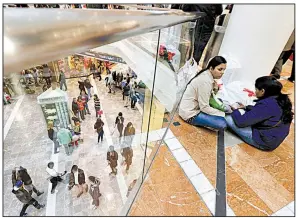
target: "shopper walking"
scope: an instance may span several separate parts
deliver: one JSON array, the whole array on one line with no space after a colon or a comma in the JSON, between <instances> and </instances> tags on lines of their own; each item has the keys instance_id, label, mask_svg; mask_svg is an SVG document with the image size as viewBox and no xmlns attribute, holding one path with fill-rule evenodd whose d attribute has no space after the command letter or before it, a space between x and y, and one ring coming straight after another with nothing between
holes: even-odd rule
<instances>
[{"instance_id":1,"label":"shopper walking","mask_svg":"<svg viewBox=\"0 0 298 218\"><path fill-rule=\"evenodd\" d=\"M91 89L93 86L91 84L89 79L87 78L84 82L84 84L87 90L88 94L88 98L91 99Z\"/></svg>"},{"instance_id":2,"label":"shopper walking","mask_svg":"<svg viewBox=\"0 0 298 218\"><path fill-rule=\"evenodd\" d=\"M19 201L23 203L23 206L21 211L20 214L21 217L27 215L26 210L29 207L27 206L33 205L35 208L40 209L45 207L45 205L43 204L39 204L39 202L33 198L32 197L30 193L25 189L23 181L19 180L18 179L13 187L12 193L17 197Z\"/></svg>"},{"instance_id":3,"label":"shopper walking","mask_svg":"<svg viewBox=\"0 0 298 218\"><path fill-rule=\"evenodd\" d=\"M97 178L93 176L89 176L88 178L91 183L89 191L89 193L91 196L93 200L92 201L92 205L94 205L93 209L95 210L96 209L99 207L99 198L100 198L102 194L100 192L99 188L100 182L99 178Z\"/></svg>"},{"instance_id":4,"label":"shopper walking","mask_svg":"<svg viewBox=\"0 0 298 218\"><path fill-rule=\"evenodd\" d=\"M131 146L135 135L135 129L132 123L130 121L125 128L124 131L124 143L128 145L129 146Z\"/></svg>"},{"instance_id":5,"label":"shopper walking","mask_svg":"<svg viewBox=\"0 0 298 218\"><path fill-rule=\"evenodd\" d=\"M85 112L84 113L85 107L84 102L82 100L80 96L79 96L77 100L77 102L79 110L80 115L82 120L85 120L84 114Z\"/></svg>"},{"instance_id":6,"label":"shopper walking","mask_svg":"<svg viewBox=\"0 0 298 218\"><path fill-rule=\"evenodd\" d=\"M101 139L101 142L103 142L104 129L103 131L104 122L100 119L102 118L97 118L97 120L95 124L94 123L94 128L98 134L98 144Z\"/></svg>"},{"instance_id":7,"label":"shopper walking","mask_svg":"<svg viewBox=\"0 0 298 218\"><path fill-rule=\"evenodd\" d=\"M73 187L74 187L78 190L74 192L76 193L78 199L82 194L87 192L88 190L88 186L85 181L85 175L83 170L79 168L78 167L77 165L73 165L71 169L69 181L69 187L68 185L69 190L73 189Z\"/></svg>"},{"instance_id":8,"label":"shopper walking","mask_svg":"<svg viewBox=\"0 0 298 218\"><path fill-rule=\"evenodd\" d=\"M85 88L85 84L83 78L82 78L78 81L79 84L79 88L81 94L82 91L86 91L84 92L87 93Z\"/></svg>"},{"instance_id":9,"label":"shopper walking","mask_svg":"<svg viewBox=\"0 0 298 218\"><path fill-rule=\"evenodd\" d=\"M96 119L99 115L100 117L99 112L101 109L101 105L100 100L96 94L94 96L94 103L96 114Z\"/></svg>"},{"instance_id":10,"label":"shopper walking","mask_svg":"<svg viewBox=\"0 0 298 218\"><path fill-rule=\"evenodd\" d=\"M24 181L23 182L23 184L25 188L29 193L31 195L32 195L32 191L36 193L37 196L39 196L43 194L45 192L37 190L35 186L34 187L33 182L26 168L25 168L21 166L20 167L16 167L13 171L12 169L12 182L13 186L15 185L18 180Z\"/></svg>"},{"instance_id":11,"label":"shopper walking","mask_svg":"<svg viewBox=\"0 0 298 218\"><path fill-rule=\"evenodd\" d=\"M125 160L126 166L126 172L127 174L130 167L131 163L132 165L133 151L131 147L126 147L124 148L123 148L121 153Z\"/></svg>"},{"instance_id":12,"label":"shopper walking","mask_svg":"<svg viewBox=\"0 0 298 218\"><path fill-rule=\"evenodd\" d=\"M123 107L127 107L129 106L130 94L130 84L127 82L123 88L123 94L125 102L125 106Z\"/></svg>"},{"instance_id":13,"label":"shopper walking","mask_svg":"<svg viewBox=\"0 0 298 218\"><path fill-rule=\"evenodd\" d=\"M39 86L38 81L39 72L36 68L34 69L33 70L33 77L35 82L35 86Z\"/></svg>"},{"instance_id":14,"label":"shopper walking","mask_svg":"<svg viewBox=\"0 0 298 218\"><path fill-rule=\"evenodd\" d=\"M51 194L54 194L55 193L55 189L58 184L58 182L62 182L64 180L61 177L65 175L67 172L68 171L64 171L64 173L58 173L54 168L54 164L53 162L49 162L46 169L47 172L50 176L50 181L52 184Z\"/></svg>"},{"instance_id":15,"label":"shopper walking","mask_svg":"<svg viewBox=\"0 0 298 218\"><path fill-rule=\"evenodd\" d=\"M66 79L65 75L63 71L60 71L59 79L60 87L61 90L64 90L62 89L64 85L65 88L65 91L67 91Z\"/></svg>"},{"instance_id":16,"label":"shopper walking","mask_svg":"<svg viewBox=\"0 0 298 218\"><path fill-rule=\"evenodd\" d=\"M72 106L72 110L75 116L79 119L80 119L80 115L79 108L77 101L77 99L75 98L73 98Z\"/></svg>"},{"instance_id":17,"label":"shopper walking","mask_svg":"<svg viewBox=\"0 0 298 218\"><path fill-rule=\"evenodd\" d=\"M122 114L122 112L119 112L118 116L116 117L115 124L115 128L117 125L117 127L119 134L120 139L122 136L122 134L124 126L124 118Z\"/></svg>"},{"instance_id":18,"label":"shopper walking","mask_svg":"<svg viewBox=\"0 0 298 218\"><path fill-rule=\"evenodd\" d=\"M131 104L131 108L135 110L136 109L135 106L137 102L138 99L134 88L131 88L130 94Z\"/></svg>"},{"instance_id":19,"label":"shopper walking","mask_svg":"<svg viewBox=\"0 0 298 218\"><path fill-rule=\"evenodd\" d=\"M43 76L46 82L47 86L51 86L51 71L47 64L43 65Z\"/></svg>"},{"instance_id":20,"label":"shopper walking","mask_svg":"<svg viewBox=\"0 0 298 218\"><path fill-rule=\"evenodd\" d=\"M276 63L271 72L271 75L278 79L280 79L280 75L282 71L282 67L287 61L293 52L294 51L295 35L295 31L294 29L286 44Z\"/></svg>"},{"instance_id":21,"label":"shopper walking","mask_svg":"<svg viewBox=\"0 0 298 218\"><path fill-rule=\"evenodd\" d=\"M89 110L88 104L89 98L85 91L83 90L82 89L80 96L84 104L85 111L84 109L85 113L86 116L86 112L87 113L90 115L91 114Z\"/></svg>"},{"instance_id":22,"label":"shopper walking","mask_svg":"<svg viewBox=\"0 0 298 218\"><path fill-rule=\"evenodd\" d=\"M116 175L117 173L117 168L118 154L114 149L114 146L109 146L109 149L107 153L107 160L109 165L110 165L112 172L111 171L110 175L112 174Z\"/></svg>"}]
</instances>

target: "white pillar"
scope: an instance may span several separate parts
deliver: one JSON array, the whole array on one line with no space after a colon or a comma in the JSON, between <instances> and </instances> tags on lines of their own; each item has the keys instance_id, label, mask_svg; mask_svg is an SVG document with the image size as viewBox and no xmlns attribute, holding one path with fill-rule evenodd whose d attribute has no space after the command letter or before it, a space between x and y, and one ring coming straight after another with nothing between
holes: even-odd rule
<instances>
[{"instance_id":1,"label":"white pillar","mask_svg":"<svg viewBox=\"0 0 298 218\"><path fill-rule=\"evenodd\" d=\"M232 12L220 50L219 55L229 55L237 60L242 67L234 72L229 81L240 81L250 85L248 86L254 85L255 79L261 76L269 75L279 56L291 34L294 28L294 4L290 5L256 5L235 5Z\"/></svg>"}]
</instances>

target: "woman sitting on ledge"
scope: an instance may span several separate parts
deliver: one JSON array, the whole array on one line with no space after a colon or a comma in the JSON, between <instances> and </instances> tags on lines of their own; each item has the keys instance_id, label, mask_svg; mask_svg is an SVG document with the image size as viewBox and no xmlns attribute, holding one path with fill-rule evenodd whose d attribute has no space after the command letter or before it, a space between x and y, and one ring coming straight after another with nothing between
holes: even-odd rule
<instances>
[{"instance_id":1,"label":"woman sitting on ledge","mask_svg":"<svg viewBox=\"0 0 298 218\"><path fill-rule=\"evenodd\" d=\"M265 76L257 79L255 83L256 93L257 98L255 106L248 106L240 105L240 108L234 110L232 114L226 117L226 120L229 128L233 130L240 138L248 144L262 150L271 151L277 148L282 143L289 133L290 125L293 119L292 104L290 100L286 94L282 94L281 91L283 87L282 84L273 77L269 76ZM246 112L242 115L239 111L242 107Z\"/></svg>"},{"instance_id":2,"label":"woman sitting on ledge","mask_svg":"<svg viewBox=\"0 0 298 218\"><path fill-rule=\"evenodd\" d=\"M217 109L211 107L209 104L210 99L213 89L219 89L214 79L220 79L222 76L226 68L226 60L220 56L216 56L210 60L206 69L201 70L188 84L184 94L182 98L181 103L179 109L179 114L181 118L190 124L196 126L210 127L214 129L225 129L227 126L225 118L225 113Z\"/></svg>"}]
</instances>

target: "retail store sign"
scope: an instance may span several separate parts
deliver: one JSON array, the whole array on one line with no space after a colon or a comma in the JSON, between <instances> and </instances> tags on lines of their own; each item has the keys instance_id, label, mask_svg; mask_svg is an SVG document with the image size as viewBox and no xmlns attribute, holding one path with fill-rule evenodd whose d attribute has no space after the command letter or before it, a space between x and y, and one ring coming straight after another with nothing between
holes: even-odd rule
<instances>
[{"instance_id":1,"label":"retail store sign","mask_svg":"<svg viewBox=\"0 0 298 218\"><path fill-rule=\"evenodd\" d=\"M106 61L120 63L126 64L126 63L121 57L113 56L106 54L102 53L98 53L90 51L87 52L77 53L78 55L87 56L95 58Z\"/></svg>"}]
</instances>

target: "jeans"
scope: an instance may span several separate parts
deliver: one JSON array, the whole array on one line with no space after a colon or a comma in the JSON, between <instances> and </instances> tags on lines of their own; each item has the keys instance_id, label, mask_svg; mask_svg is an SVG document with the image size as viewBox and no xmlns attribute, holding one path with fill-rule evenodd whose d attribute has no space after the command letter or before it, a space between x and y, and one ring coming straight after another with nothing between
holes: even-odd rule
<instances>
[{"instance_id":1,"label":"jeans","mask_svg":"<svg viewBox=\"0 0 298 218\"><path fill-rule=\"evenodd\" d=\"M91 88L88 89L87 87L88 97L90 100L91 98Z\"/></svg>"},{"instance_id":2,"label":"jeans","mask_svg":"<svg viewBox=\"0 0 298 218\"><path fill-rule=\"evenodd\" d=\"M98 143L101 139L102 142L103 140L104 131L100 131L98 134Z\"/></svg>"},{"instance_id":3,"label":"jeans","mask_svg":"<svg viewBox=\"0 0 298 218\"><path fill-rule=\"evenodd\" d=\"M199 114L194 117L190 123L191 124L195 126L212 127L210 128L217 129L223 129L227 128L227 124L225 118L220 116L209 115L205 113L201 112Z\"/></svg>"},{"instance_id":4,"label":"jeans","mask_svg":"<svg viewBox=\"0 0 298 218\"><path fill-rule=\"evenodd\" d=\"M131 108L135 108L135 107L137 100L133 99L131 99Z\"/></svg>"},{"instance_id":5,"label":"jeans","mask_svg":"<svg viewBox=\"0 0 298 218\"><path fill-rule=\"evenodd\" d=\"M228 127L232 130L245 142L250 145L259 149L261 149L259 145L253 140L252 135L252 128L250 126L248 127L241 128L236 125L231 115L227 115L229 116L226 116L226 120Z\"/></svg>"}]
</instances>

